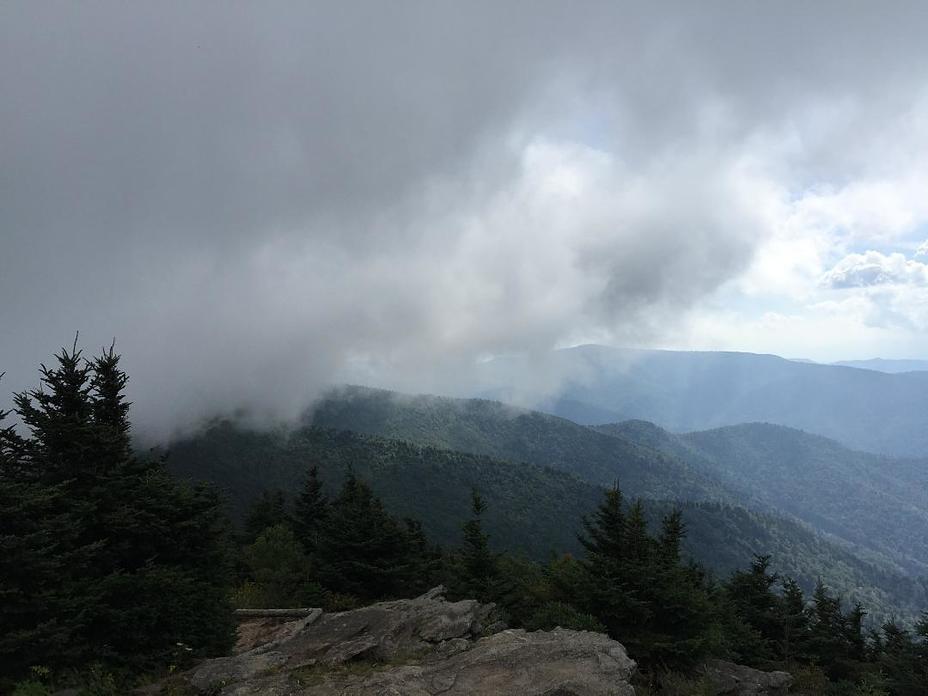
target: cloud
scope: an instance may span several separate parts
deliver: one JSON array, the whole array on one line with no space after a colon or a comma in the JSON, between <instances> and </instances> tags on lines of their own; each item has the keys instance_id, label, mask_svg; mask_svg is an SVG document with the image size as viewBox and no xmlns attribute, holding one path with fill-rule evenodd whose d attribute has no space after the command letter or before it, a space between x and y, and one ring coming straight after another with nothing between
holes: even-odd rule
<instances>
[{"instance_id":1,"label":"cloud","mask_svg":"<svg viewBox=\"0 0 928 696\"><path fill-rule=\"evenodd\" d=\"M481 355L539 351L588 338L635 345L665 341L735 282L751 298L774 289L799 297L830 261L829 244L874 230L893 240L912 231L926 215L915 196L924 180L912 153L924 151L924 7L849 8L843 3L819 3L800 14L772 6L590 3L581 10L551 1L520 6L477 1L472 3L148 5L7 3L0 7L0 149L5 163L0 175L0 368L8 371L3 390L30 387L38 363L79 328L89 348L116 339L132 378L135 419L141 431L159 438L213 413L246 408L267 418L293 417L323 386L348 374L364 374L411 388L442 389ZM778 272L798 250L805 260L790 271Z\"/></svg>"},{"instance_id":2,"label":"cloud","mask_svg":"<svg viewBox=\"0 0 928 696\"><path fill-rule=\"evenodd\" d=\"M824 275L822 282L827 287L838 289L900 284L904 285L923 286L928 285L928 265L907 258L901 253L884 254L873 250L860 254L850 254L842 259Z\"/></svg>"}]
</instances>

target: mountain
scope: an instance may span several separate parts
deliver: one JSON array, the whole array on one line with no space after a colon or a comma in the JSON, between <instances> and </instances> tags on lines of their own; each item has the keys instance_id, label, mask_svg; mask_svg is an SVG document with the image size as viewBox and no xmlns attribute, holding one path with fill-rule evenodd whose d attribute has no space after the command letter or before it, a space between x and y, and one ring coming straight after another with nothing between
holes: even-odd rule
<instances>
[{"instance_id":1,"label":"mountain","mask_svg":"<svg viewBox=\"0 0 928 696\"><path fill-rule=\"evenodd\" d=\"M613 420L643 419L677 432L709 429L746 422L767 422L801 429L831 438L855 449L901 456L928 456L928 371L897 374L788 360L773 355L721 352L689 352L621 349L598 346L582 346L550 353L542 359L510 357L490 361L478 367L473 394L513 403L535 404L553 414L576 417L584 424L597 424L603 411L618 415ZM549 385L542 393L532 388L536 383ZM585 417L581 404L593 417Z\"/></svg>"},{"instance_id":2,"label":"mountain","mask_svg":"<svg viewBox=\"0 0 928 696\"><path fill-rule=\"evenodd\" d=\"M900 359L894 360L878 358L862 360L839 361L831 364L841 366L872 370L891 374L918 371L928 371L928 360L906 359Z\"/></svg>"},{"instance_id":3,"label":"mountain","mask_svg":"<svg viewBox=\"0 0 928 696\"><path fill-rule=\"evenodd\" d=\"M313 409L312 422L317 426L354 431L448 449L472 452L515 462L522 461L568 471L589 482L607 485L616 480L631 494L649 498L694 501L718 500L791 516L881 562L891 564L901 571L915 575L928 574L928 461L892 458L851 450L834 441L793 429L759 422L676 436L650 422L634 421L592 428L544 414L508 407L493 401L402 395L387 391L350 387L333 392Z\"/></svg>"},{"instance_id":4,"label":"mountain","mask_svg":"<svg viewBox=\"0 0 928 696\"><path fill-rule=\"evenodd\" d=\"M406 395L388 391L361 387L345 387L333 391L314 406L307 421L318 427L352 431L446 449L473 453L513 462L525 462L567 471L595 484L610 485L617 480L629 494L658 499L737 501L737 495L710 472L697 470L687 463L651 448L594 431L564 418L513 407L485 399L461 399L424 395Z\"/></svg>"},{"instance_id":5,"label":"mountain","mask_svg":"<svg viewBox=\"0 0 928 696\"><path fill-rule=\"evenodd\" d=\"M460 544L462 523L470 516L470 489L478 487L488 506L484 521L495 549L518 552L541 561L553 554L582 552L576 537L583 516L593 510L602 497L602 488L563 471L524 463L518 464L406 442L307 426L288 432L255 432L221 421L195 436L172 445L167 458L168 467L180 476L214 483L226 492L236 517L263 489L280 488L294 495L311 463L319 465L321 477L331 492L340 484L349 468L369 483L392 513L420 520L429 539L447 546ZM859 600L872 609L875 617L886 617L893 611L910 617L928 602L925 586L887 566L862 560L849 551L823 538L799 522L722 503L680 502L688 530L683 550L721 575L746 566L754 553L772 553L776 570L791 574L808 590L822 576L848 600ZM652 523L671 510L675 503L659 500L646 502Z\"/></svg>"},{"instance_id":6,"label":"mountain","mask_svg":"<svg viewBox=\"0 0 928 696\"><path fill-rule=\"evenodd\" d=\"M753 423L679 435L673 435L649 423L633 421L597 427L598 432L613 434L662 451L722 480L729 488L739 490L746 505L789 514L871 556L883 556L911 574L928 574L928 461L896 459L851 450L834 441L791 428L762 423Z\"/></svg>"}]
</instances>

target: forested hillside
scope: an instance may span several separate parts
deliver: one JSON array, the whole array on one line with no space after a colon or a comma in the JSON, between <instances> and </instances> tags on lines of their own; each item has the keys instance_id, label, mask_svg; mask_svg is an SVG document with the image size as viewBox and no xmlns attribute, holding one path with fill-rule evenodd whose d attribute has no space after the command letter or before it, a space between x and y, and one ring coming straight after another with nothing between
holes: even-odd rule
<instances>
[{"instance_id":1,"label":"forested hillside","mask_svg":"<svg viewBox=\"0 0 928 696\"><path fill-rule=\"evenodd\" d=\"M610 485L618 479L629 494L659 499L736 501L738 497L710 472L695 469L685 462L648 447L598 433L565 419L481 399L458 399L419 395L415 396L359 387L345 387L333 391L313 408L309 420L316 426L347 430L465 452L471 452L513 462L524 462L566 470L592 483Z\"/></svg>"},{"instance_id":2,"label":"forested hillside","mask_svg":"<svg viewBox=\"0 0 928 696\"><path fill-rule=\"evenodd\" d=\"M889 559L907 572L916 575L928 574L928 467L925 461L896 459L851 450L829 439L786 427L760 423L746 424L676 436L647 423L627 422L595 428L600 432L613 434L663 451L715 476L740 492L745 503L788 513L868 554Z\"/></svg>"},{"instance_id":3,"label":"forested hillside","mask_svg":"<svg viewBox=\"0 0 928 696\"><path fill-rule=\"evenodd\" d=\"M311 427L292 432L258 433L221 421L198 436L172 445L167 461L170 470L185 477L210 481L226 491L239 518L264 490L279 489L292 496L299 488L308 466L315 464L329 491L337 488L350 470L368 483L393 514L420 520L429 539L452 547L459 541L461 520L468 516L471 488L478 488L488 504L485 522L493 548L521 553L536 560L583 551L576 537L584 515L592 511L602 495L602 488L553 468L509 462L405 442ZM792 575L809 591L823 577L846 599L864 602L878 619L895 612L909 617L928 601L923 585L891 569L866 562L796 522L727 504L690 502L681 504L688 531L683 547L686 553L723 577L741 566L754 554L771 554L775 570ZM658 500L648 501L653 523L672 509L676 503ZM621 477L622 461L616 461L617 472Z\"/></svg>"}]
</instances>

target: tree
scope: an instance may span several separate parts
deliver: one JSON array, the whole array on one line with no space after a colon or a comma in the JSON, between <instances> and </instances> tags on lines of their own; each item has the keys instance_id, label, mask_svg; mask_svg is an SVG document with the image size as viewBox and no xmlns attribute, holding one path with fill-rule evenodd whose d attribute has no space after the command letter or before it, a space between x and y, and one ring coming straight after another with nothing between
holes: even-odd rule
<instances>
[{"instance_id":1,"label":"tree","mask_svg":"<svg viewBox=\"0 0 928 696\"><path fill-rule=\"evenodd\" d=\"M473 489L471 496L472 517L463 526L464 549L462 555L464 577L463 582L463 592L469 596L486 601L491 601L491 586L497 575L496 561L489 549L489 536L483 530L481 517L487 508L477 489Z\"/></svg>"},{"instance_id":2,"label":"tree","mask_svg":"<svg viewBox=\"0 0 928 696\"><path fill-rule=\"evenodd\" d=\"M282 490L264 490L256 501L252 503L246 514L244 524L244 535L243 539L245 543L252 543L268 528L280 525L290 525L291 521L287 509L286 498Z\"/></svg>"},{"instance_id":3,"label":"tree","mask_svg":"<svg viewBox=\"0 0 928 696\"><path fill-rule=\"evenodd\" d=\"M115 667L149 669L173 659L178 641L191 647L193 656L223 652L232 641L232 617L227 598L227 564L226 526L218 497L210 489L181 485L168 474L159 460L137 458L132 451L125 388L127 381L113 347L92 361L84 360L75 342L71 349L62 348L53 367L41 366L41 387L14 396L15 411L28 434L20 438L7 428L0 437L0 519L5 533L0 538L2 573L0 612L4 629L0 644L0 662L8 673L21 672L33 663L55 668L76 667L91 660Z\"/></svg>"},{"instance_id":4,"label":"tree","mask_svg":"<svg viewBox=\"0 0 928 696\"><path fill-rule=\"evenodd\" d=\"M617 485L606 491L604 498L591 519L584 519L584 533L578 538L588 553L583 565L588 586L585 605L579 608L587 611L605 626L610 635L623 641L635 659L654 667L684 667L698 660L705 650L710 607L702 573L698 568L680 564L679 548L685 530L680 513L672 513L663 520L661 536L657 540L649 534L642 502L638 501L625 514L622 494Z\"/></svg>"},{"instance_id":5,"label":"tree","mask_svg":"<svg viewBox=\"0 0 928 696\"><path fill-rule=\"evenodd\" d=\"M682 541L686 534L686 527L683 521L682 512L679 508L675 508L662 519L661 535L658 540L658 546L661 562L667 565L677 565L680 561L680 553Z\"/></svg>"},{"instance_id":6,"label":"tree","mask_svg":"<svg viewBox=\"0 0 928 696\"><path fill-rule=\"evenodd\" d=\"M727 600L733 607L736 614L750 631L751 640L743 640L748 637L743 635L741 643L738 647L739 658L751 665L764 665L775 659L776 653L775 644L782 639L779 598L773 589L779 579L777 574L770 572L770 555L755 555L750 567L747 571L737 571L732 574L725 587Z\"/></svg>"},{"instance_id":7,"label":"tree","mask_svg":"<svg viewBox=\"0 0 928 696\"><path fill-rule=\"evenodd\" d=\"M321 587L311 580L311 564L299 541L289 527L279 524L265 529L254 542L243 550L243 558L249 572L249 579L236 591L236 605L246 608L278 608L320 606L324 601Z\"/></svg>"},{"instance_id":8,"label":"tree","mask_svg":"<svg viewBox=\"0 0 928 696\"><path fill-rule=\"evenodd\" d=\"M779 654L787 666L798 660L804 662L808 660L807 645L809 634L809 614L803 591L795 580L789 576L782 580L782 592L779 604L779 622L782 628L778 648Z\"/></svg>"},{"instance_id":9,"label":"tree","mask_svg":"<svg viewBox=\"0 0 928 696\"><path fill-rule=\"evenodd\" d=\"M352 595L363 600L373 600L408 595L415 590L412 582L421 566L421 559L405 527L385 511L382 503L365 483L349 472L341 491L333 501L320 533L317 554L318 573L324 587L330 591Z\"/></svg>"},{"instance_id":10,"label":"tree","mask_svg":"<svg viewBox=\"0 0 928 696\"><path fill-rule=\"evenodd\" d=\"M322 483L319 478L318 465L312 465L309 470L301 491L294 504L293 523L294 529L306 552L312 557L316 552L319 545L320 535L329 511L329 501L324 492Z\"/></svg>"}]
</instances>

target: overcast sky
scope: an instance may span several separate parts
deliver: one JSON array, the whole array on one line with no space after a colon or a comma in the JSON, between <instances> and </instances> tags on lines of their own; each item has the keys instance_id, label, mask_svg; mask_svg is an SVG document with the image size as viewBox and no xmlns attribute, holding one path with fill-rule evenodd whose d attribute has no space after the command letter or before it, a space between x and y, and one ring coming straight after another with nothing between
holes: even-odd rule
<instances>
[{"instance_id":1,"label":"overcast sky","mask_svg":"<svg viewBox=\"0 0 928 696\"><path fill-rule=\"evenodd\" d=\"M921 2L493 2L172 3L22 2L0 3L0 367L3 393L34 384L37 365L78 331L91 351L115 338L132 379L136 421L161 434L206 413L248 406L276 415L294 414L320 386L349 371L389 371L418 387L487 356L583 343L770 352L820 360L871 357L928 357L928 4Z\"/></svg>"}]
</instances>

